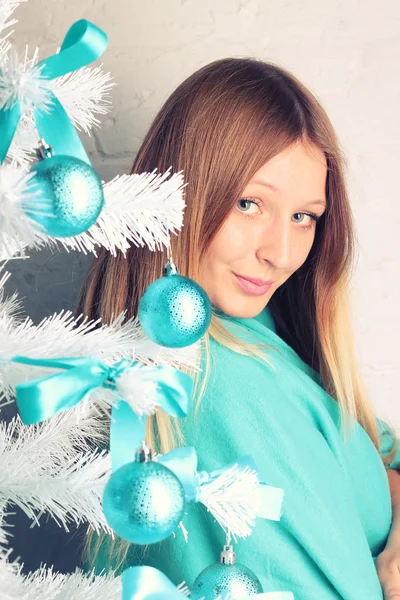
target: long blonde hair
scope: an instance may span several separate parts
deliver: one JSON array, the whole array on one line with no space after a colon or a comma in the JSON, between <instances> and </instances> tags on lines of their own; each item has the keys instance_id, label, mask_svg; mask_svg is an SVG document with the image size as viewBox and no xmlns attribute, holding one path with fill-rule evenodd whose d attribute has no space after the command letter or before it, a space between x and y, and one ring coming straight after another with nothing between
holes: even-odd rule
<instances>
[{"instance_id":1,"label":"long blonde hair","mask_svg":"<svg viewBox=\"0 0 400 600\"><path fill-rule=\"evenodd\" d=\"M131 173L151 172L156 168L161 174L171 167L173 172L183 171L185 182L185 217L182 232L171 240L172 251L181 273L196 280L202 257L254 173L270 159L294 144L302 141L316 145L326 156L328 171L326 187L327 209L318 223L314 243L305 263L275 292L269 303L278 334L294 349L305 362L320 374L326 390L339 403L346 437L356 421L364 428L379 452L380 445L376 419L357 367L351 323L349 285L354 260L355 230L345 182L345 162L333 127L320 101L296 78L280 66L253 58L225 58L205 65L185 80L169 97L155 118L138 152ZM127 318L137 315L138 302L147 286L161 275L167 253L133 246L124 257L121 252L115 257L102 248L88 272L82 290L78 312L106 323L126 309ZM148 424L148 438L162 452L170 451L180 440L178 424L161 411ZM228 333L214 316L205 341L211 337L238 352L260 357L259 349L243 343ZM395 446L390 455L382 458L387 465L397 451ZM128 544L121 544L121 561L126 556Z\"/></svg>"}]
</instances>

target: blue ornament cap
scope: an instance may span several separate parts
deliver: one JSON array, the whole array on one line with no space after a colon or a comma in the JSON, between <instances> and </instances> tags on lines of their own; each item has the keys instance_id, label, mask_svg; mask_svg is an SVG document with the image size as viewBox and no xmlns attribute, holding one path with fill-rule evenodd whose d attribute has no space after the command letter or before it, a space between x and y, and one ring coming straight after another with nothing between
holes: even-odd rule
<instances>
[{"instance_id":1,"label":"blue ornament cap","mask_svg":"<svg viewBox=\"0 0 400 600\"><path fill-rule=\"evenodd\" d=\"M104 197L102 184L96 172L90 164L74 156L45 154L43 159L33 166L31 170L35 175L29 185L29 190L33 195L32 200L25 210L28 216L37 222L48 235L56 237L68 237L77 235L85 231L95 223L104 205Z\"/></svg>"},{"instance_id":2,"label":"blue ornament cap","mask_svg":"<svg viewBox=\"0 0 400 600\"><path fill-rule=\"evenodd\" d=\"M176 530L183 516L185 505L185 497L183 487L179 480L171 470L161 464L147 459L143 462L136 461L124 465L112 474L104 489L103 498L103 509L107 522L116 534L129 542L140 545L153 544L164 540Z\"/></svg>"},{"instance_id":3,"label":"blue ornament cap","mask_svg":"<svg viewBox=\"0 0 400 600\"><path fill-rule=\"evenodd\" d=\"M191 600L199 600L205 598L208 600L222 599L227 597L231 600L247 598L249 596L256 595L264 592L261 583L256 575L248 568L242 564L236 563L235 554L231 545L226 545L221 553L221 562L210 566L203 570L194 581L190 596Z\"/></svg>"},{"instance_id":4,"label":"blue ornament cap","mask_svg":"<svg viewBox=\"0 0 400 600\"><path fill-rule=\"evenodd\" d=\"M210 325L212 313L211 303L204 289L196 282L190 278L179 275L174 265L170 263L165 267L164 276L152 283L146 290L139 303L138 312L139 321L146 335L155 342L163 346L174 348L181 348L195 343L204 335Z\"/></svg>"}]
</instances>

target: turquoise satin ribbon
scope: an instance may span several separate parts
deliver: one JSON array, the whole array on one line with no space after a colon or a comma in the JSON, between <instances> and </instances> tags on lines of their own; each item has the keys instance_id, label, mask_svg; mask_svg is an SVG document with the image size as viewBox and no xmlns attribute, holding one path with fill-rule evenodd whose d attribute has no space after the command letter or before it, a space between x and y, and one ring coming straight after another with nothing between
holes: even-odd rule
<instances>
[{"instance_id":1,"label":"turquoise satin ribbon","mask_svg":"<svg viewBox=\"0 0 400 600\"><path fill-rule=\"evenodd\" d=\"M122 600L181 600L185 597L162 572L152 567L146 566L135 566L125 570L122 575ZM240 600L294 600L294 595L290 592L268 592L249 596L242 596ZM226 593L222 593L218 600L227 600L232 597Z\"/></svg>"},{"instance_id":2,"label":"turquoise satin ribbon","mask_svg":"<svg viewBox=\"0 0 400 600\"><path fill-rule=\"evenodd\" d=\"M40 68L41 78L51 80L88 65L101 56L107 47L108 39L106 33L87 20L82 19L74 23L67 32L61 47L60 52L38 63L36 68ZM79 137L66 112L54 94L49 89L48 93L51 99L51 104L44 109L34 108L34 120L40 138L44 138L56 154L73 156L91 164L88 156ZM0 108L0 163L5 159L24 109L17 98L12 106Z\"/></svg>"},{"instance_id":3,"label":"turquoise satin ribbon","mask_svg":"<svg viewBox=\"0 0 400 600\"><path fill-rule=\"evenodd\" d=\"M132 567L125 570L122 575L122 600L182 600L184 596L161 571L149 566L138 566Z\"/></svg>"},{"instance_id":4,"label":"turquoise satin ribbon","mask_svg":"<svg viewBox=\"0 0 400 600\"><path fill-rule=\"evenodd\" d=\"M143 379L157 383L158 388L156 400L162 410L173 416L182 417L186 415L189 409L193 382L190 376L170 366L146 367L139 362L123 359L111 367L95 359L80 357L76 358L34 359L22 356L15 356L10 361L33 366L63 369L63 371L43 378L16 385L16 400L22 421L26 424L38 423L47 419L59 412L67 410L75 406L90 393L100 386L116 390L116 380L125 370L133 368L143 369ZM113 415L118 417L118 429L122 435L124 448L128 432L124 423L125 415L128 423L132 428L130 435L131 441L127 449L132 446L132 431L136 430L141 437L138 446L144 438L145 421L136 415L126 402L117 394L118 406L113 405Z\"/></svg>"}]
</instances>

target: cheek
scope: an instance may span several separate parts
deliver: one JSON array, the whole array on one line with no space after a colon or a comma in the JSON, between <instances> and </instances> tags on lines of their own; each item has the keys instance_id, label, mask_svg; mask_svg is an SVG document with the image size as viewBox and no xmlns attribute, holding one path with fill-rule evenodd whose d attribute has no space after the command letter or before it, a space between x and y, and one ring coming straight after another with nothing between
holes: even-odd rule
<instances>
[{"instance_id":1,"label":"cheek","mask_svg":"<svg viewBox=\"0 0 400 600\"><path fill-rule=\"evenodd\" d=\"M209 248L209 259L221 263L229 264L247 256L252 249L252 235L243 224L237 224L234 219L230 219L225 224L215 237Z\"/></svg>"},{"instance_id":2,"label":"cheek","mask_svg":"<svg viewBox=\"0 0 400 600\"><path fill-rule=\"evenodd\" d=\"M296 270L302 266L306 260L310 252L314 242L315 234L311 236L305 235L303 240L301 236L292 252L292 257L294 257L293 264L293 271ZM300 232L301 234L304 232Z\"/></svg>"}]
</instances>

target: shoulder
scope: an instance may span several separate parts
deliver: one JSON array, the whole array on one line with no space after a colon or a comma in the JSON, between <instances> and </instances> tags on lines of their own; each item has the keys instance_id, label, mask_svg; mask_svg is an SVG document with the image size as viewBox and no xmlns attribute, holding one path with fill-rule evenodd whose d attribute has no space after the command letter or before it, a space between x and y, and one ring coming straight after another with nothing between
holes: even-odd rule
<instances>
[{"instance_id":1,"label":"shoulder","mask_svg":"<svg viewBox=\"0 0 400 600\"><path fill-rule=\"evenodd\" d=\"M204 351L202 358L202 368L208 389L224 386L225 391L233 387L236 391L243 386L247 389L261 386L267 382L271 382L276 376L278 370L282 370L283 364L279 349L273 342L265 339L262 343L250 330L240 332L240 337L236 335L234 341L226 340L222 342L212 338L209 343L208 352Z\"/></svg>"}]
</instances>

